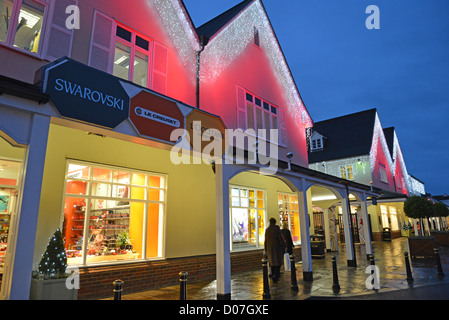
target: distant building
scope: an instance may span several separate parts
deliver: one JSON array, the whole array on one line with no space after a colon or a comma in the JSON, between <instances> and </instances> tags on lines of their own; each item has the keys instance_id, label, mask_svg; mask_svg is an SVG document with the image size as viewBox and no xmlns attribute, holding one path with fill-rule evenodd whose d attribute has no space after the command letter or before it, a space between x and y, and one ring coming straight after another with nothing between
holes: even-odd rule
<instances>
[{"instance_id":1,"label":"distant building","mask_svg":"<svg viewBox=\"0 0 449 320\"><path fill-rule=\"evenodd\" d=\"M396 132L393 127L383 129L376 109L371 109L314 123L313 129L309 134L309 168L325 173L381 189L383 195L377 199L377 205L372 205L368 207L370 218L371 231L375 240L381 240L385 228L390 228L393 238L401 235L400 231L403 223L408 221L403 212L403 203L408 195L425 195L424 183L409 174L403 156ZM354 201L354 212L358 212L356 201Z\"/></svg>"}]
</instances>

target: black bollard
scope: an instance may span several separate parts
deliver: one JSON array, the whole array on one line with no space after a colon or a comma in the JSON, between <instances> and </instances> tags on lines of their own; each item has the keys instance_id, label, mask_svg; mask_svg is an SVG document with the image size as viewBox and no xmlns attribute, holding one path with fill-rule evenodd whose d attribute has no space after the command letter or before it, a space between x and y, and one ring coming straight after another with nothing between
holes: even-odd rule
<instances>
[{"instance_id":1,"label":"black bollard","mask_svg":"<svg viewBox=\"0 0 449 320\"><path fill-rule=\"evenodd\" d=\"M263 299L270 299L271 297L269 286L268 271L268 260L266 255L265 254L263 260L262 258L263 276Z\"/></svg>"},{"instance_id":2,"label":"black bollard","mask_svg":"<svg viewBox=\"0 0 449 320\"><path fill-rule=\"evenodd\" d=\"M340 287L338 277L337 267L336 260L336 256L333 256L332 259L333 277L333 284L332 288L334 293L338 293L340 291Z\"/></svg>"},{"instance_id":3,"label":"black bollard","mask_svg":"<svg viewBox=\"0 0 449 320\"><path fill-rule=\"evenodd\" d=\"M374 258L374 257L371 253L369 256L370 265L375 265Z\"/></svg>"},{"instance_id":4,"label":"black bollard","mask_svg":"<svg viewBox=\"0 0 449 320\"><path fill-rule=\"evenodd\" d=\"M438 272L437 274L439 278L443 278L444 276L443 270L442 267L439 253L439 249L438 248L434 248L435 258L436 256L437 268Z\"/></svg>"},{"instance_id":5,"label":"black bollard","mask_svg":"<svg viewBox=\"0 0 449 320\"><path fill-rule=\"evenodd\" d=\"M295 258L295 257L292 253L290 256L291 270L291 290L295 291L299 291L298 290L296 275Z\"/></svg>"},{"instance_id":6,"label":"black bollard","mask_svg":"<svg viewBox=\"0 0 449 320\"><path fill-rule=\"evenodd\" d=\"M114 288L113 290L114 294L114 300L121 300L122 290L123 281L121 280L116 280L113 282Z\"/></svg>"},{"instance_id":7,"label":"black bollard","mask_svg":"<svg viewBox=\"0 0 449 320\"><path fill-rule=\"evenodd\" d=\"M181 272L179 273L180 279L180 300L187 300L187 279L188 273L186 272Z\"/></svg>"},{"instance_id":8,"label":"black bollard","mask_svg":"<svg viewBox=\"0 0 449 320\"><path fill-rule=\"evenodd\" d=\"M405 259L406 269L407 275L407 279L406 279L409 283L414 281L411 270L410 263L409 259L408 252L406 252L404 253Z\"/></svg>"}]
</instances>

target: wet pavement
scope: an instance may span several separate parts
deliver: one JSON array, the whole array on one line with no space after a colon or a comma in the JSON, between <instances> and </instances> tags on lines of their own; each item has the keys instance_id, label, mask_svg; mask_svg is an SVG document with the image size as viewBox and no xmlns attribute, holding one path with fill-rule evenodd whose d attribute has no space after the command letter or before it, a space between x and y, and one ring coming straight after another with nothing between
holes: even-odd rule
<instances>
[{"instance_id":1,"label":"wet pavement","mask_svg":"<svg viewBox=\"0 0 449 320\"><path fill-rule=\"evenodd\" d=\"M332 299L420 299L431 296L424 292L431 286L435 287L434 294L442 299L449 299L448 295L438 295L438 291L442 293L449 292L449 247L440 247L440 259L445 277L439 277L435 259L420 259L410 260L413 282L408 282L404 254L408 249L407 238L401 238L386 242L373 242L373 252L375 265L378 269L380 277L379 288L373 288L372 282L366 280L371 274L367 267L371 266L367 258L364 245L355 245L357 267L347 267L345 248L341 247L339 252L330 252L325 254L325 259L312 259L313 281L304 281L302 273L302 262L296 263L296 275L298 291L291 290L291 271L282 272L280 282L274 283L269 279L269 286L270 300L299 300ZM231 300L264 300L262 268L259 270L231 275ZM179 300L180 292L179 285L142 292L126 294L126 286L121 300ZM216 280L203 282L187 282L187 300L216 300ZM338 282L340 289L338 293L333 291L333 275L332 256L336 257L338 277Z\"/></svg>"}]
</instances>

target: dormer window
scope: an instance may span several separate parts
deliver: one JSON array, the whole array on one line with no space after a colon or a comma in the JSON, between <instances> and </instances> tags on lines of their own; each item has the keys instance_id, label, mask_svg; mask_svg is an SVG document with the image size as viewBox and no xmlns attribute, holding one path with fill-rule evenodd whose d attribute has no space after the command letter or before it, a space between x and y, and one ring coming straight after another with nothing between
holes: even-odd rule
<instances>
[{"instance_id":1,"label":"dormer window","mask_svg":"<svg viewBox=\"0 0 449 320\"><path fill-rule=\"evenodd\" d=\"M313 132L310 138L310 150L311 152L323 150L324 146L323 139L324 137L320 134L316 132Z\"/></svg>"},{"instance_id":2,"label":"dormer window","mask_svg":"<svg viewBox=\"0 0 449 320\"><path fill-rule=\"evenodd\" d=\"M322 139L313 139L312 142L312 150L321 149L322 149Z\"/></svg>"}]
</instances>

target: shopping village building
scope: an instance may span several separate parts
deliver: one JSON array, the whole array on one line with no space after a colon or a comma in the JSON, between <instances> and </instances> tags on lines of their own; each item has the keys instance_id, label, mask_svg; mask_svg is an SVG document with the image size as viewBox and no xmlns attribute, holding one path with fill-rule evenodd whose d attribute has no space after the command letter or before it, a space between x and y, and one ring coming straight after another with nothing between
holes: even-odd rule
<instances>
[{"instance_id":1,"label":"shopping village building","mask_svg":"<svg viewBox=\"0 0 449 320\"><path fill-rule=\"evenodd\" d=\"M79 268L80 283L79 300L111 296L113 281L120 277L126 284L127 292L177 284L179 271L188 271L190 280L216 279L217 298L230 298L232 273L260 267L263 254L264 232L268 221L272 216L280 223L287 222L293 236L296 260L302 260L304 280L313 280L310 235L324 228L327 250L337 250L337 237L345 241L348 266L356 266L349 208L356 205L361 219L368 222L368 208L373 206L372 198L382 197L382 189L308 168L308 133L313 123L304 105L261 1L246 0L199 28L195 28L182 2L175 0L137 1L132 8L125 1L49 0L19 1L0 1L0 12L8 12L10 24L0 23L0 169L0 196L9 204L3 209L2 268L1 295L3 299L28 299L32 273L46 248L50 236L59 228L63 231L69 265ZM212 145L196 138L210 132L226 153L215 161L201 161L200 155L190 151L185 163L179 160L183 151L192 149L196 140L203 151ZM226 148L226 130L265 129L271 135L253 135L248 130L244 148ZM66 29L66 7L76 4L81 13L80 29ZM341 212L340 229L332 210L326 210L321 226L312 219L314 208L331 208L337 202ZM359 230L363 235L367 254L372 253L370 223L365 223ZM117 242L122 235L129 235L128 245L120 250ZM267 163L276 164L276 171L266 172ZM180 129L189 140L172 133ZM265 162L254 156L265 155Z\"/></svg>"}]
</instances>

